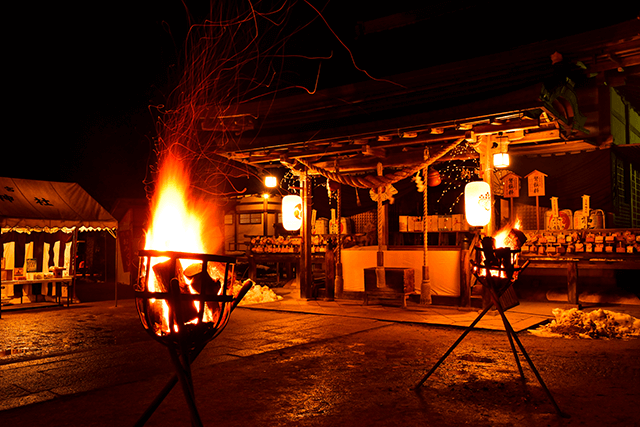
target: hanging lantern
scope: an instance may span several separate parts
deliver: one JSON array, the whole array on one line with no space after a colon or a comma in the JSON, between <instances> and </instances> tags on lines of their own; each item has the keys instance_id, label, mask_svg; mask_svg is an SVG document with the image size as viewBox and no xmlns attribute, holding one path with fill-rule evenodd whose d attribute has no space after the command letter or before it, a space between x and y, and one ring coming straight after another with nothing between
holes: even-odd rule
<instances>
[{"instance_id":1,"label":"hanging lantern","mask_svg":"<svg viewBox=\"0 0 640 427\"><path fill-rule=\"evenodd\" d=\"M476 181L468 183L465 187L465 214L467 222L472 226L485 226L491 221L491 192L490 185L483 181Z\"/></svg>"},{"instance_id":2,"label":"hanging lantern","mask_svg":"<svg viewBox=\"0 0 640 427\"><path fill-rule=\"evenodd\" d=\"M282 218L284 230L292 231L299 230L302 223L302 200L300 196L294 195L288 195L283 197L282 202Z\"/></svg>"},{"instance_id":3,"label":"hanging lantern","mask_svg":"<svg viewBox=\"0 0 640 427\"><path fill-rule=\"evenodd\" d=\"M497 168L505 168L509 166L510 162L508 151L509 139L500 132L496 139L497 151L493 155L493 166Z\"/></svg>"},{"instance_id":4,"label":"hanging lantern","mask_svg":"<svg viewBox=\"0 0 640 427\"><path fill-rule=\"evenodd\" d=\"M508 153L504 153L500 152L502 153L495 153L493 156L493 161L494 167L499 168L504 168L509 166L510 162L509 154Z\"/></svg>"},{"instance_id":5,"label":"hanging lantern","mask_svg":"<svg viewBox=\"0 0 640 427\"><path fill-rule=\"evenodd\" d=\"M427 185L430 187L434 187L440 185L441 181L441 177L439 173L436 169L431 168L428 172L427 179Z\"/></svg>"},{"instance_id":6,"label":"hanging lantern","mask_svg":"<svg viewBox=\"0 0 640 427\"><path fill-rule=\"evenodd\" d=\"M264 182L265 186L269 188L273 188L277 186L277 178L274 176L270 175L265 177L265 181Z\"/></svg>"}]
</instances>

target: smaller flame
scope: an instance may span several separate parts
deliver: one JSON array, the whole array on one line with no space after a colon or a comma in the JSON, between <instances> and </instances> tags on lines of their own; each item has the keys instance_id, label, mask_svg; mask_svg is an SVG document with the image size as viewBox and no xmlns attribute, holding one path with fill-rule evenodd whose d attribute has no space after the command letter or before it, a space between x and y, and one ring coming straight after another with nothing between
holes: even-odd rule
<instances>
[{"instance_id":1,"label":"smaller flame","mask_svg":"<svg viewBox=\"0 0 640 427\"><path fill-rule=\"evenodd\" d=\"M521 220L518 218L512 226L508 225L499 230L494 237L495 241L495 248L501 248L508 247L514 250L519 249L518 244L510 235L512 230L521 230Z\"/></svg>"},{"instance_id":2,"label":"smaller flame","mask_svg":"<svg viewBox=\"0 0 640 427\"><path fill-rule=\"evenodd\" d=\"M499 230L494 237L494 245L495 249L504 248L508 248L515 251L515 250L520 249L521 242L513 235L513 230L520 230L522 225L521 219L517 218L513 225L508 225ZM489 274L494 277L507 278L505 271L496 269L489 269ZM517 252L511 254L511 264L515 265L518 258ZM486 268L482 268L479 272L481 276L486 276ZM482 258L483 264L485 261L484 252ZM500 267L504 268L506 266L502 265Z\"/></svg>"}]
</instances>

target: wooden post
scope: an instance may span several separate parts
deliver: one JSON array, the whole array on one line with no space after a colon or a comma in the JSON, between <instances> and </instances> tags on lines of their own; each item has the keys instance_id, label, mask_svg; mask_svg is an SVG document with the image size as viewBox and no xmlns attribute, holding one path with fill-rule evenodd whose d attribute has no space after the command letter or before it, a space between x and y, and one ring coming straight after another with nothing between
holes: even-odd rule
<instances>
[{"instance_id":1,"label":"wooden post","mask_svg":"<svg viewBox=\"0 0 640 427\"><path fill-rule=\"evenodd\" d=\"M483 141L484 147L483 154L485 155L480 157L481 162L480 166L483 172L483 181L491 186L491 208L492 213L490 222L484 227L484 235L490 236L494 234L495 213L494 215L495 209L493 209L494 203L494 193L492 184L493 166L492 145L490 139Z\"/></svg>"},{"instance_id":2,"label":"wooden post","mask_svg":"<svg viewBox=\"0 0 640 427\"><path fill-rule=\"evenodd\" d=\"M118 251L117 230L113 232L115 233L114 238L116 239L115 244L115 269L114 271L115 277L114 284L115 282L114 297L114 304L116 308L118 305ZM106 250L105 252L105 258L106 256Z\"/></svg>"},{"instance_id":3,"label":"wooden post","mask_svg":"<svg viewBox=\"0 0 640 427\"><path fill-rule=\"evenodd\" d=\"M382 187L377 187L377 193L378 197L377 204L377 232L378 246L376 270L376 282L378 288L385 288L386 284L384 268L384 251L386 248L384 242L384 210L382 202ZM383 168L381 163L378 163L377 168L377 175L382 177Z\"/></svg>"},{"instance_id":4,"label":"wooden post","mask_svg":"<svg viewBox=\"0 0 640 427\"><path fill-rule=\"evenodd\" d=\"M335 256L335 260L336 264L335 269L335 295L339 298L343 296L344 286L342 272L341 254L342 242L340 226L338 228L337 242L337 246ZM341 185L337 192L337 216L339 222L341 219ZM338 168L336 166L336 173L338 172Z\"/></svg>"},{"instance_id":5,"label":"wooden post","mask_svg":"<svg viewBox=\"0 0 640 427\"><path fill-rule=\"evenodd\" d=\"M578 279L578 267L577 269L578 261L569 261L567 265L567 274L568 296L568 303L573 304L579 305Z\"/></svg>"},{"instance_id":6,"label":"wooden post","mask_svg":"<svg viewBox=\"0 0 640 427\"><path fill-rule=\"evenodd\" d=\"M536 226L537 230L540 230L540 224L539 205L539 196L536 196Z\"/></svg>"},{"instance_id":7,"label":"wooden post","mask_svg":"<svg viewBox=\"0 0 640 427\"><path fill-rule=\"evenodd\" d=\"M306 170L301 177L302 183L302 195L303 219L301 229L302 242L300 256L300 297L304 299L312 297L311 293L313 284L312 276L311 237L311 222L312 198L312 190Z\"/></svg>"},{"instance_id":8,"label":"wooden post","mask_svg":"<svg viewBox=\"0 0 640 427\"><path fill-rule=\"evenodd\" d=\"M268 235L268 198L263 196L263 234L266 238Z\"/></svg>"},{"instance_id":9,"label":"wooden post","mask_svg":"<svg viewBox=\"0 0 640 427\"><path fill-rule=\"evenodd\" d=\"M428 229L427 225L428 209L428 184L427 186L428 167L424 167L423 172L425 183L423 190L423 255L422 278L420 290L421 293L420 298L420 303L424 305L429 305L432 303L428 258ZM424 160L428 159L428 152L426 149L424 155Z\"/></svg>"},{"instance_id":10,"label":"wooden post","mask_svg":"<svg viewBox=\"0 0 640 427\"><path fill-rule=\"evenodd\" d=\"M460 262L460 307L470 307L471 293L471 282L470 259L470 251L469 246L470 242L466 242L461 249Z\"/></svg>"}]
</instances>

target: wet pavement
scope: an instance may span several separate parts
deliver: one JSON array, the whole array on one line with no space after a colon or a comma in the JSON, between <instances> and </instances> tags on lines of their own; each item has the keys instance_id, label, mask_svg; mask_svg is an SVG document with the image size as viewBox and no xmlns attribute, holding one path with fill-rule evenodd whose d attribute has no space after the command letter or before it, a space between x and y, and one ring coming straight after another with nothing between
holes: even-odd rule
<instances>
[{"instance_id":1,"label":"wet pavement","mask_svg":"<svg viewBox=\"0 0 640 427\"><path fill-rule=\"evenodd\" d=\"M511 323L523 322L518 335L562 411L571 418L560 418L524 360L526 383L522 383L498 315L489 315L485 326L471 332L418 392L411 388L460 335L466 322L478 313L450 308L364 306L358 301L301 301L285 291L283 301L237 308L224 332L208 345L193 364L195 396L204 425L233 426L290 426L495 425L634 425L640 417L640 368L637 363L640 340L574 340L535 337L527 332L525 324L536 325L548 319L553 305L524 303L508 312ZM116 426L133 424L175 372L166 349L148 336L139 323L132 300L81 303L65 308L25 311L3 311L0 328L0 424L4 426ZM177 385L147 422L148 426L190 426L189 414L181 388ZM611 307L637 316L640 306Z\"/></svg>"}]
</instances>

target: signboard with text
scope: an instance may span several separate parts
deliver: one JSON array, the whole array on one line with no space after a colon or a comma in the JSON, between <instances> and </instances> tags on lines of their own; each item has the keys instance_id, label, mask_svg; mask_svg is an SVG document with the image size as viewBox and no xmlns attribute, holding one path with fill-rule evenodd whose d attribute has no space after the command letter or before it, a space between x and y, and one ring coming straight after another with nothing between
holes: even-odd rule
<instances>
[{"instance_id":1,"label":"signboard with text","mask_svg":"<svg viewBox=\"0 0 640 427\"><path fill-rule=\"evenodd\" d=\"M520 177L514 173L510 173L503 178L504 188L504 194L503 194L505 198L518 198L520 195Z\"/></svg>"},{"instance_id":2,"label":"signboard with text","mask_svg":"<svg viewBox=\"0 0 640 427\"><path fill-rule=\"evenodd\" d=\"M528 196L530 197L545 196L545 178L547 175L537 170L535 170L526 176L528 184Z\"/></svg>"}]
</instances>

